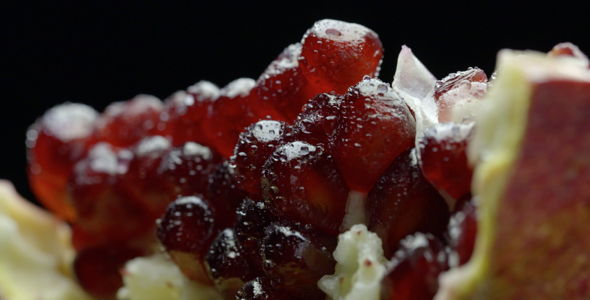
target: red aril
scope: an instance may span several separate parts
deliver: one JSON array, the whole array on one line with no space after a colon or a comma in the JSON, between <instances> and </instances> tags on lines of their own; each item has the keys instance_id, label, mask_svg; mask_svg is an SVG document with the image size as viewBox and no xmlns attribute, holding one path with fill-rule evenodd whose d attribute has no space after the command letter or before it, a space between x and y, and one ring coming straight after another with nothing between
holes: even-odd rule
<instances>
[{"instance_id":1,"label":"red aril","mask_svg":"<svg viewBox=\"0 0 590 300\"><path fill-rule=\"evenodd\" d=\"M158 127L160 120L160 116L163 106L159 99L148 95L139 95L130 100L122 102L116 102L109 105L102 114L97 123L98 130L95 137L100 141L105 141L116 147L129 147L140 141L145 135L155 135L160 134Z\"/></svg>"},{"instance_id":2,"label":"red aril","mask_svg":"<svg viewBox=\"0 0 590 300\"><path fill-rule=\"evenodd\" d=\"M265 277L257 277L247 282L237 291L235 299L238 300L268 300L285 299L289 299L287 295L275 289L271 280Z\"/></svg>"},{"instance_id":3,"label":"red aril","mask_svg":"<svg viewBox=\"0 0 590 300\"><path fill-rule=\"evenodd\" d=\"M547 52L549 56L558 57L562 56L574 58L578 60L583 64L590 67L590 62L587 56L575 45L571 43L566 42L564 43L560 43L554 46L551 51Z\"/></svg>"},{"instance_id":4,"label":"red aril","mask_svg":"<svg viewBox=\"0 0 590 300\"><path fill-rule=\"evenodd\" d=\"M240 78L230 83L220 91L220 96L213 104L203 124L203 129L210 144L214 148L222 155L227 158L231 156L240 133L251 124L264 119L285 120L280 113L279 113L267 102L260 100L252 90L255 85L255 81L249 78Z\"/></svg>"},{"instance_id":5,"label":"red aril","mask_svg":"<svg viewBox=\"0 0 590 300\"><path fill-rule=\"evenodd\" d=\"M472 82L477 82L486 83L488 79L484 71L478 68L471 68L467 70L449 74L448 76L436 82L434 95L435 99L440 101L441 96L456 88L460 85Z\"/></svg>"},{"instance_id":6,"label":"red aril","mask_svg":"<svg viewBox=\"0 0 590 300\"><path fill-rule=\"evenodd\" d=\"M171 145L169 140L161 136L151 136L141 140L134 149L133 154L133 159L130 161L127 172L121 176L119 180L126 190L132 195L132 199L136 200L147 209L154 220L162 215L169 202L175 199L174 191L158 176L159 170L163 157L167 155L171 150Z\"/></svg>"},{"instance_id":7,"label":"red aril","mask_svg":"<svg viewBox=\"0 0 590 300\"><path fill-rule=\"evenodd\" d=\"M218 231L218 227L215 222L215 212L209 203L203 197L197 196L185 196L180 197L169 205L165 213L158 223L157 230L157 237L168 253L186 276L193 280L207 284L211 283L204 265L204 259L211 243Z\"/></svg>"},{"instance_id":8,"label":"red aril","mask_svg":"<svg viewBox=\"0 0 590 300\"><path fill-rule=\"evenodd\" d=\"M265 228L265 235L261 242L260 250L262 257L264 272L268 278L272 278L280 289L290 295L288 299L324 299L325 295L317 288L317 282L322 276L333 272L335 263L331 256L336 244L335 236L325 237L312 233L312 230L305 230L293 225L286 225L282 223L273 223Z\"/></svg>"},{"instance_id":9,"label":"red aril","mask_svg":"<svg viewBox=\"0 0 590 300\"><path fill-rule=\"evenodd\" d=\"M256 82L255 91L260 100L270 103L274 107L284 116L288 122L292 122L300 112L305 103L313 94L305 77L302 72L299 62L301 51L301 44L297 43L289 46L273 61L261 75Z\"/></svg>"},{"instance_id":10,"label":"red aril","mask_svg":"<svg viewBox=\"0 0 590 300\"><path fill-rule=\"evenodd\" d=\"M241 245L245 256L249 263L250 267L254 269L258 273L262 272L262 264L263 262L260 251L260 242L264 236L264 228L274 222L279 220L270 210L264 202L257 202L245 197L244 199L236 211L236 222L234 228L235 234L237 239Z\"/></svg>"},{"instance_id":11,"label":"red aril","mask_svg":"<svg viewBox=\"0 0 590 300\"><path fill-rule=\"evenodd\" d=\"M210 108L218 97L220 92L218 87L212 83L207 81L201 81L188 88L186 92L182 91L177 92L166 100L162 119L167 120L166 125L169 129L174 145L179 146L187 142L194 142L204 144L209 144L203 128L203 124Z\"/></svg>"},{"instance_id":12,"label":"red aril","mask_svg":"<svg viewBox=\"0 0 590 300\"><path fill-rule=\"evenodd\" d=\"M445 201L432 186L422 175L415 156L414 150L406 152L398 157L379 179L375 186L369 193L366 204L368 228L379 235L383 242L384 251L386 256L390 256L397 247L400 240L406 236L418 232L432 233L438 236L442 236L446 229L449 217L449 210Z\"/></svg>"},{"instance_id":13,"label":"red aril","mask_svg":"<svg viewBox=\"0 0 590 300\"><path fill-rule=\"evenodd\" d=\"M28 174L31 187L38 199L42 203L56 215L71 222L76 218L76 214L67 196L66 186L73 169L74 164L86 154L89 142L89 138L93 133L98 115L96 111L90 107L82 104L66 103L54 107L49 110L27 130L27 142Z\"/></svg>"},{"instance_id":14,"label":"red aril","mask_svg":"<svg viewBox=\"0 0 590 300\"><path fill-rule=\"evenodd\" d=\"M343 99L341 105L341 115L333 153L338 167L349 187L353 190L364 193L368 192L386 168L393 162L396 157L414 145L415 129L415 122L406 104L394 94L389 85L377 79L366 78L350 89Z\"/></svg>"},{"instance_id":15,"label":"red aril","mask_svg":"<svg viewBox=\"0 0 590 300\"><path fill-rule=\"evenodd\" d=\"M338 94L342 94L351 86L355 84L365 76L377 76L383 55L383 48L377 34L371 30L361 25L334 20L325 19L317 22L307 32L303 38L300 64L303 73L312 87L317 93L333 91Z\"/></svg>"},{"instance_id":16,"label":"red aril","mask_svg":"<svg viewBox=\"0 0 590 300\"><path fill-rule=\"evenodd\" d=\"M448 269L447 259L442 242L435 237L429 234L417 233L407 237L401 242L401 246L392 259L389 267L390 269L388 274L383 281L381 299L386 300L432 300L438 289L438 278L440 274Z\"/></svg>"},{"instance_id":17,"label":"red aril","mask_svg":"<svg viewBox=\"0 0 590 300\"><path fill-rule=\"evenodd\" d=\"M231 163L227 159L215 166L213 173L208 176L208 183L207 194L208 199L211 199L211 204L220 212L217 216L217 222L225 227L233 226L235 219L235 211L238 206L246 196L245 192L239 188L235 171Z\"/></svg>"},{"instance_id":18,"label":"red aril","mask_svg":"<svg viewBox=\"0 0 590 300\"><path fill-rule=\"evenodd\" d=\"M475 246L475 242L477 234L477 213L475 205L471 202L465 202L459 210L451 216L447 233L450 253L449 254L449 263L450 267L457 267L466 263L471 257Z\"/></svg>"},{"instance_id":19,"label":"red aril","mask_svg":"<svg viewBox=\"0 0 590 300\"><path fill-rule=\"evenodd\" d=\"M467 70L450 74L441 80L437 81L435 85L434 96L438 109L438 120L441 122L464 122L473 118L472 106L480 101L487 91L487 76L484 71L478 68L470 68Z\"/></svg>"},{"instance_id":20,"label":"red aril","mask_svg":"<svg viewBox=\"0 0 590 300\"><path fill-rule=\"evenodd\" d=\"M121 270L127 261L136 257L147 254L141 249L115 243L102 246L81 250L76 255L73 265L74 272L77 280L84 290L97 299L104 300L115 300L118 289L123 285Z\"/></svg>"},{"instance_id":21,"label":"red aril","mask_svg":"<svg viewBox=\"0 0 590 300\"><path fill-rule=\"evenodd\" d=\"M336 169L335 164L331 156L320 147L300 141L294 141L279 147L266 162L263 169L263 194L266 202L276 214L286 219L312 225L318 229L327 233L337 234L343 218L348 190L341 176Z\"/></svg>"},{"instance_id":22,"label":"red aril","mask_svg":"<svg viewBox=\"0 0 590 300\"><path fill-rule=\"evenodd\" d=\"M334 141L341 116L341 110L342 96L323 93L316 96L306 103L302 111L298 116L293 128L293 138L305 141L309 143L321 145L330 152L333 147Z\"/></svg>"},{"instance_id":23,"label":"red aril","mask_svg":"<svg viewBox=\"0 0 590 300\"><path fill-rule=\"evenodd\" d=\"M119 150L105 143L98 143L89 151L88 156L77 163L69 183L69 192L78 217L74 224L74 246L78 249L113 241L124 241L149 231L153 229L153 220L146 209L137 203L125 189L119 180L120 176L126 173L132 154L129 150Z\"/></svg>"},{"instance_id":24,"label":"red aril","mask_svg":"<svg viewBox=\"0 0 590 300\"><path fill-rule=\"evenodd\" d=\"M254 277L253 271L250 267L246 257L240 244L236 237L235 232L232 228L227 228L220 232L212 243L206 256L206 265L209 273L214 282L216 287L226 299L233 298L236 293L242 286L244 282Z\"/></svg>"},{"instance_id":25,"label":"red aril","mask_svg":"<svg viewBox=\"0 0 590 300\"><path fill-rule=\"evenodd\" d=\"M208 147L192 142L188 142L181 146L174 148L166 153L161 159L161 163L157 169L157 173L152 175L154 180L159 181L158 185L170 193L173 198L180 195L206 194L209 182L209 175L213 173L216 169L217 165L221 160L220 156L213 150Z\"/></svg>"},{"instance_id":26,"label":"red aril","mask_svg":"<svg viewBox=\"0 0 590 300\"><path fill-rule=\"evenodd\" d=\"M466 152L469 139L473 130L473 123L464 124L448 123L440 123L424 131L424 136L419 140L420 158L420 163L424 177L436 188L444 195L450 196L453 199L447 199L453 207L455 201L470 193L471 187L471 180L473 171L468 162Z\"/></svg>"},{"instance_id":27,"label":"red aril","mask_svg":"<svg viewBox=\"0 0 590 300\"><path fill-rule=\"evenodd\" d=\"M276 149L282 142L286 129L286 123L272 120L261 120L249 126L245 131L241 133L232 158L232 162L235 166L236 173L239 185L243 189L256 199L261 199L260 179L263 165L267 159Z\"/></svg>"}]
</instances>

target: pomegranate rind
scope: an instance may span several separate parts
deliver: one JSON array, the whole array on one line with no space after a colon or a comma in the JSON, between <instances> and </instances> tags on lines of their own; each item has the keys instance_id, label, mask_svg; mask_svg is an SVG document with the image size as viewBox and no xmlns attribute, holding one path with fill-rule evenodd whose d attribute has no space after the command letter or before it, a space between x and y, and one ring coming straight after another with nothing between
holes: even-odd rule
<instances>
[{"instance_id":1,"label":"pomegranate rind","mask_svg":"<svg viewBox=\"0 0 590 300\"><path fill-rule=\"evenodd\" d=\"M0 180L0 299L21 300L39 299L52 300L87 300L92 299L85 294L77 284L72 274L71 265L74 253L70 242L71 234L67 225L50 214L38 208L19 196L12 185L8 182Z\"/></svg>"},{"instance_id":2,"label":"pomegranate rind","mask_svg":"<svg viewBox=\"0 0 590 300\"><path fill-rule=\"evenodd\" d=\"M579 184L577 180L589 180L590 162L579 155L590 152L590 136L587 132L587 120L578 111L590 111L590 72L573 59L548 57L543 53L502 50L498 56L497 78L487 97L486 103L477 121L478 127L469 149L470 160L475 164L473 191L479 204L478 236L473 257L468 263L441 276L441 286L435 300L491 299L588 299L590 295L590 245L585 235L586 224L590 223L590 190ZM559 127L560 131L548 130L547 124ZM573 171L575 176L568 176Z\"/></svg>"}]
</instances>

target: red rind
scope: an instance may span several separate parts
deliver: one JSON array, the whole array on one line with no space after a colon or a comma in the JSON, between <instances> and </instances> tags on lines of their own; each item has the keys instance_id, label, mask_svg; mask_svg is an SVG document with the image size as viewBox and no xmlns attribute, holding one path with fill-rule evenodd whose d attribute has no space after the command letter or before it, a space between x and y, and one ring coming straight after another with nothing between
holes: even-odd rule
<instances>
[{"instance_id":1,"label":"red rind","mask_svg":"<svg viewBox=\"0 0 590 300\"><path fill-rule=\"evenodd\" d=\"M590 83L565 80L549 80L533 84L527 124L520 149L505 189L498 203L499 209L495 218L499 222L495 229L495 239L491 251L496 254L489 270L496 286L519 287L496 290L497 298L510 299L520 299L535 298L542 294L564 299L586 299L590 297L590 260L582 259L590 250L590 244L584 224L590 223L590 189L587 184L590 180L590 161L585 157L590 151L590 132L587 125L590 108Z\"/></svg>"}]
</instances>

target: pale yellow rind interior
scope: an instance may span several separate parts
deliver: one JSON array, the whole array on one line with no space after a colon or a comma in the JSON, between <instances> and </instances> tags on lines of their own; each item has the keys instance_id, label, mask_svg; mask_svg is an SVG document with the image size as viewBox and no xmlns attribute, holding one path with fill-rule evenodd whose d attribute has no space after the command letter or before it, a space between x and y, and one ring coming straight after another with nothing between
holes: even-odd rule
<instances>
[{"instance_id":1,"label":"pale yellow rind interior","mask_svg":"<svg viewBox=\"0 0 590 300\"><path fill-rule=\"evenodd\" d=\"M365 225L358 224L351 227L350 230L340 234L338 244L333 256L337 262L334 274L323 276L318 283L319 288L326 293L329 297L328 299L339 300L379 300L381 281L386 272L386 265L387 261L383 254L382 244L381 240L375 233L368 231Z\"/></svg>"},{"instance_id":2,"label":"pale yellow rind interior","mask_svg":"<svg viewBox=\"0 0 590 300\"><path fill-rule=\"evenodd\" d=\"M71 267L73 256L70 240L70 232L68 227L48 213L36 207L20 197L16 192L11 184L5 181L0 181L0 298L10 300L29 300L33 299L54 300L85 300L90 299L79 287L73 278Z\"/></svg>"},{"instance_id":3,"label":"pale yellow rind interior","mask_svg":"<svg viewBox=\"0 0 590 300\"><path fill-rule=\"evenodd\" d=\"M122 300L222 300L221 296L213 287L201 285L186 278L172 261L163 254L158 254L148 257L142 257L131 260L127 263L123 272L125 286L118 292L118 298Z\"/></svg>"}]
</instances>

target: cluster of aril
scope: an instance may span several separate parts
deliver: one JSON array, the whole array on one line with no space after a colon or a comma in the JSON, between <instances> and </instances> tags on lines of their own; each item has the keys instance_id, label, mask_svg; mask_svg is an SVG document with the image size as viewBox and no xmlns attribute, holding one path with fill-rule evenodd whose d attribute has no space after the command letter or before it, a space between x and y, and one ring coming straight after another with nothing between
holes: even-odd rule
<instances>
[{"instance_id":1,"label":"cluster of aril","mask_svg":"<svg viewBox=\"0 0 590 300\"><path fill-rule=\"evenodd\" d=\"M100 299L110 299L121 284L119 270L128 259L154 252L154 231L161 245L189 279L215 286L227 299L325 299L317 287L318 278L334 271L333 253L338 235L352 223L363 222L381 237L392 268L384 283L384 296L392 299L428 299L437 290L437 275L448 268L465 262L471 254L475 233L475 209L469 201L471 174L465 152L472 124L443 122L425 131L416 148L416 127L414 113L391 87L377 79L383 49L376 34L363 26L325 19L316 23L298 44L288 46L257 80L241 78L221 89L204 81L172 95L164 103L145 95L107 107L102 115L81 104L63 104L50 110L32 126L27 135L30 181L37 196L50 210L71 224L77 254L74 267L78 280L87 291ZM476 68L449 76L437 84L434 95L442 113L453 104L452 92L474 82L488 82L484 73ZM357 210L366 212L354 217ZM416 290L425 294L417 298Z\"/></svg>"}]
</instances>

